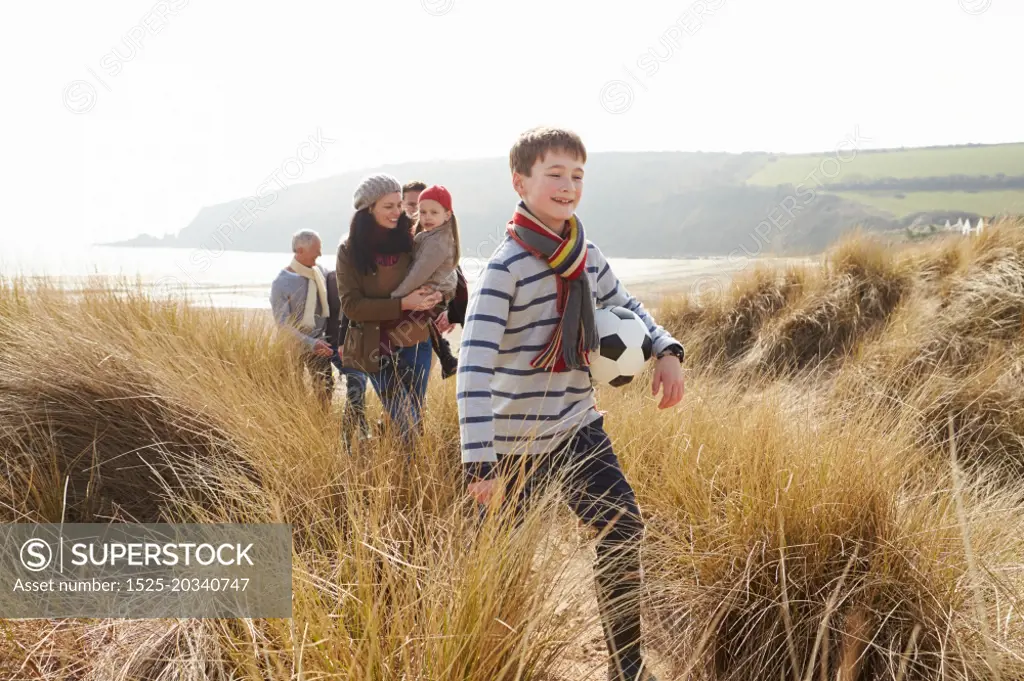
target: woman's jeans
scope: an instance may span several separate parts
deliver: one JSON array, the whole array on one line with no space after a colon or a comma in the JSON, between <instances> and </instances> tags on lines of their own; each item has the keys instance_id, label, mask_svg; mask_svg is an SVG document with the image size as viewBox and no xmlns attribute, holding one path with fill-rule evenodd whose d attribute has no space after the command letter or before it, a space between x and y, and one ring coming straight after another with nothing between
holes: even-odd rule
<instances>
[{"instance_id":1,"label":"woman's jeans","mask_svg":"<svg viewBox=\"0 0 1024 681\"><path fill-rule=\"evenodd\" d=\"M392 426L407 444L411 444L415 432L422 428L421 420L433 354L431 343L427 340L413 346L396 349L391 357L382 360L382 367L378 372L369 374L370 380L390 418Z\"/></svg>"}]
</instances>

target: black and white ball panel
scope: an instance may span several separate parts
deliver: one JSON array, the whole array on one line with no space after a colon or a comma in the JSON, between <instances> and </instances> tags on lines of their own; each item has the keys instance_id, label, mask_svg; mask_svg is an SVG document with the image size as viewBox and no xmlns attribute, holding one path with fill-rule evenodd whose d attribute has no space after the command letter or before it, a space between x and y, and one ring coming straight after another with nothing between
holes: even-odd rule
<instances>
[{"instance_id":1,"label":"black and white ball panel","mask_svg":"<svg viewBox=\"0 0 1024 681\"><path fill-rule=\"evenodd\" d=\"M618 387L629 383L633 377L640 373L652 354L652 341L642 320L630 310L620 307L597 309L596 323L600 341L600 351L592 358L590 370L593 378L598 382Z\"/></svg>"}]
</instances>

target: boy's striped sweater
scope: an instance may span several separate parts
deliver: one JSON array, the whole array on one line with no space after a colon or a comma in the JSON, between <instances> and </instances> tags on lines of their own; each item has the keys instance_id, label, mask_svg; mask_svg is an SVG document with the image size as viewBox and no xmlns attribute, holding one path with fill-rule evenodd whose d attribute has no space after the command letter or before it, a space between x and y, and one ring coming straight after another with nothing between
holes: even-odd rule
<instances>
[{"instance_id":1,"label":"boy's striped sweater","mask_svg":"<svg viewBox=\"0 0 1024 681\"><path fill-rule=\"evenodd\" d=\"M457 395L463 463L483 475L498 456L511 453L544 454L561 444L572 432L600 417L596 407L589 370L581 369L555 373L531 367L531 361L545 348L558 321L556 275L547 263L530 254L512 239L506 238L489 260L470 299L459 355L457 382ZM680 343L664 330L621 285L600 250L588 240L587 271L596 307L623 306L637 313L650 331L656 355Z\"/></svg>"}]
</instances>

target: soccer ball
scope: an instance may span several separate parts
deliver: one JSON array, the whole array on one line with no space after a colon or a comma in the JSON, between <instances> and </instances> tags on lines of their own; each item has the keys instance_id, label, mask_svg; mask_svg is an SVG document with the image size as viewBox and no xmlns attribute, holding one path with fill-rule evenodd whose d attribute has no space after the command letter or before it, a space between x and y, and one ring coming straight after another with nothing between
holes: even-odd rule
<instances>
[{"instance_id":1,"label":"soccer ball","mask_svg":"<svg viewBox=\"0 0 1024 681\"><path fill-rule=\"evenodd\" d=\"M600 350L591 356L590 371L592 377L596 382L618 387L629 384L634 377L642 371L646 362L652 357L652 340L644 323L635 313L623 307L597 308L595 320L600 340Z\"/></svg>"}]
</instances>

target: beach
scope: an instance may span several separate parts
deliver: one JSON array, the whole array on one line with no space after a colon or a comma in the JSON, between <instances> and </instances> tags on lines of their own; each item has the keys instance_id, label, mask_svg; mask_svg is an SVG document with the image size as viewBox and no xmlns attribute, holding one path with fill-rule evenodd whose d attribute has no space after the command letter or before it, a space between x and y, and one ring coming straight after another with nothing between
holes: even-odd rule
<instances>
[{"instance_id":1,"label":"beach","mask_svg":"<svg viewBox=\"0 0 1024 681\"><path fill-rule=\"evenodd\" d=\"M262 310L269 310L270 284L280 269L288 265L290 253L223 251L212 255L193 249L109 247L92 246L55 252L34 248L6 246L0 253L0 277L33 279L44 277L64 287L85 291L106 286L112 279L125 288L141 288L159 297L178 297L198 306ZM813 262L807 258L741 257L716 257L657 259L618 258L608 252L608 260L619 279L629 290L649 304L655 304L666 294L685 293L696 296L721 291L734 276L757 265L775 266ZM480 258L464 258L460 264L472 288L487 260ZM325 253L318 262L329 270L335 269L333 254Z\"/></svg>"}]
</instances>

